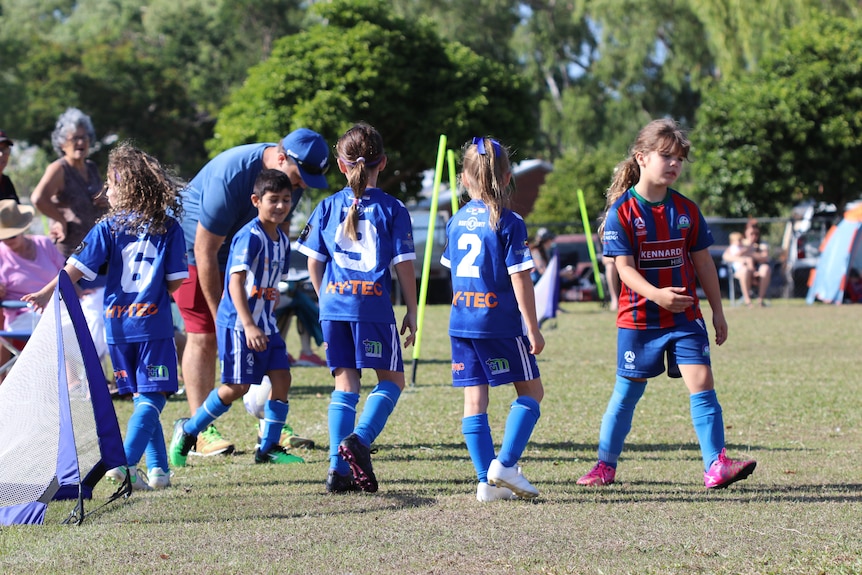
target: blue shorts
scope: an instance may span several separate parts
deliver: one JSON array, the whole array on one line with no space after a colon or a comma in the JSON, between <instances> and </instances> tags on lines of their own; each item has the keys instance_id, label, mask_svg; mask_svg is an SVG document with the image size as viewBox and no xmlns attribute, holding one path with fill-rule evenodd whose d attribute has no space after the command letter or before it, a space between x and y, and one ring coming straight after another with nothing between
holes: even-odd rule
<instances>
[{"instance_id":1,"label":"blue shorts","mask_svg":"<svg viewBox=\"0 0 862 575\"><path fill-rule=\"evenodd\" d=\"M685 325L672 328L639 330L618 328L618 375L631 378L648 378L660 375L665 371L665 354L667 357L667 369L669 377L677 378L681 377L678 364L710 365L710 349L707 329L702 319L697 319Z\"/></svg>"},{"instance_id":2,"label":"blue shorts","mask_svg":"<svg viewBox=\"0 0 862 575\"><path fill-rule=\"evenodd\" d=\"M360 369L366 368L400 372L404 371L398 330L396 324L321 320L321 326L325 344L327 364L332 372L337 368Z\"/></svg>"},{"instance_id":3,"label":"blue shorts","mask_svg":"<svg viewBox=\"0 0 862 575\"><path fill-rule=\"evenodd\" d=\"M158 392L175 393L178 388L178 362L174 338L170 337L142 342L116 343L108 346L113 367L115 379L119 394Z\"/></svg>"},{"instance_id":4,"label":"blue shorts","mask_svg":"<svg viewBox=\"0 0 862 575\"><path fill-rule=\"evenodd\" d=\"M529 339L525 336L495 339L474 339L451 336L453 387L464 387L488 384L494 386L535 379L540 376L535 356L529 353L530 346Z\"/></svg>"},{"instance_id":5,"label":"blue shorts","mask_svg":"<svg viewBox=\"0 0 862 575\"><path fill-rule=\"evenodd\" d=\"M226 328L219 328L220 337L218 339L219 354L222 364L222 382L228 384L260 384L266 374L271 371L278 370L289 370L290 366L285 343L280 334L276 332L269 334L269 340L266 350L259 352L248 349L245 331Z\"/></svg>"}]
</instances>

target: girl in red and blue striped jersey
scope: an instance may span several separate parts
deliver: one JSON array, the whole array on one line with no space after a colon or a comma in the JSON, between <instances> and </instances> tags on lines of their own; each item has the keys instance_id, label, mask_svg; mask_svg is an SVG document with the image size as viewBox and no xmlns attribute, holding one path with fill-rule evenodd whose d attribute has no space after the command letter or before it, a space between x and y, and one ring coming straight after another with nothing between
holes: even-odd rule
<instances>
[{"instance_id":1,"label":"girl in red and blue striped jersey","mask_svg":"<svg viewBox=\"0 0 862 575\"><path fill-rule=\"evenodd\" d=\"M617 165L612 183L607 193L607 215L600 229L604 256L613 257L622 283L618 307L618 360L616 384L601 424L597 465L576 482L581 485L604 485L613 483L618 459L631 425L636 404L644 392L648 378L665 372L665 356L669 377L682 377L689 391L691 416L703 457L705 487L722 488L747 477L754 471L756 461L735 461L726 457L722 411L716 396L710 358L709 336L696 293L696 285L699 280L711 308L716 345L722 345L727 337L727 324L723 311L716 268L707 248L713 243L713 238L697 205L670 187L678 178L690 149L689 139L673 120L663 119L651 122L641 130L627 159Z\"/></svg>"}]
</instances>

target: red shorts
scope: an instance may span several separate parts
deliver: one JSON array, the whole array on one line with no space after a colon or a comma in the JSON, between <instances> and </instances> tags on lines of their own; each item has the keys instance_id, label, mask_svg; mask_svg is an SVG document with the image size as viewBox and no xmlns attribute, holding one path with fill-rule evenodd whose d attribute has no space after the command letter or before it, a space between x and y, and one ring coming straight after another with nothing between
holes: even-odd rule
<instances>
[{"instance_id":1,"label":"red shorts","mask_svg":"<svg viewBox=\"0 0 862 575\"><path fill-rule=\"evenodd\" d=\"M189 275L175 292L173 296L184 322L186 331L190 333L215 333L215 325L205 298L198 281L196 265L188 265Z\"/></svg>"}]
</instances>

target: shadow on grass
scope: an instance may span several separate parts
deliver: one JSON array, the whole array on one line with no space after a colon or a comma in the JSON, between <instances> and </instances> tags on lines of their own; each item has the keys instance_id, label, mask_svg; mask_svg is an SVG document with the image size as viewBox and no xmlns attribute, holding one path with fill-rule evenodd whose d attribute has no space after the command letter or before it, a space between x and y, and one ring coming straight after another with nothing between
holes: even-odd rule
<instances>
[{"instance_id":1,"label":"shadow on grass","mask_svg":"<svg viewBox=\"0 0 862 575\"><path fill-rule=\"evenodd\" d=\"M539 488L555 485L564 493L556 492L550 501L556 503L591 503L604 504L637 503L698 503L711 500L718 502L732 502L744 504L803 503L819 504L826 503L862 503L862 484L820 484L780 486L757 483L755 474L755 481L747 480L719 490L707 490L697 483L688 483L649 481L620 481L611 486L597 487L578 487L573 480L541 481Z\"/></svg>"}]
</instances>

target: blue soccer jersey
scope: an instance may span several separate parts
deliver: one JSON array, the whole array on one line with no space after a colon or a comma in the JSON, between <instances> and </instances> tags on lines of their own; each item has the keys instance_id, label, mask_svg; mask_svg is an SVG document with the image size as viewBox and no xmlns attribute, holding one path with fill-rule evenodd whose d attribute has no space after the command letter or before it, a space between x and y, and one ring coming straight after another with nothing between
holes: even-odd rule
<instances>
[{"instance_id":1,"label":"blue soccer jersey","mask_svg":"<svg viewBox=\"0 0 862 575\"><path fill-rule=\"evenodd\" d=\"M321 201L314 211L298 242L298 251L326 264L319 295L320 320L394 323L395 319L390 297L391 281L390 266L415 259L414 247L410 217L403 203L378 188L368 188L359 203L358 240L352 241L345 232L343 222L354 199L353 190L345 188Z\"/></svg>"},{"instance_id":2,"label":"blue soccer jersey","mask_svg":"<svg viewBox=\"0 0 862 575\"><path fill-rule=\"evenodd\" d=\"M278 228L278 240L272 240L261 225L259 219L255 218L245 226L235 235L231 244L229 262L225 280L223 297L219 305L216 321L216 326L234 330L244 330L243 326L236 310L236 306L228 288L231 274L246 271L245 288L248 299L248 306L255 323L267 335L278 332L274 312L278 299L278 282L287 277L289 263L290 243L286 234Z\"/></svg>"},{"instance_id":3,"label":"blue soccer jersey","mask_svg":"<svg viewBox=\"0 0 862 575\"><path fill-rule=\"evenodd\" d=\"M714 241L707 225L696 204L670 188L664 201L657 203L647 202L631 188L618 199L608 212L602 237L603 254L610 257L627 255L633 257L636 269L651 284L658 287L684 287L687 294L695 298L694 304L683 312L675 314L648 300L622 284L617 319L617 327L632 329L655 329L679 326L702 317L696 293L696 275L690 253L708 248Z\"/></svg>"},{"instance_id":4,"label":"blue soccer jersey","mask_svg":"<svg viewBox=\"0 0 862 575\"><path fill-rule=\"evenodd\" d=\"M190 264L195 265L194 245L198 222L213 234L227 238L217 253L221 271L226 269L231 240L240 229L257 216L257 210L250 201L256 179L263 169L263 157L265 149L278 145L272 142L237 146L222 152L205 165L182 192L184 212L182 222ZM303 194L303 188L295 186L292 195L292 208L285 221L289 220Z\"/></svg>"},{"instance_id":5,"label":"blue soccer jersey","mask_svg":"<svg viewBox=\"0 0 862 575\"><path fill-rule=\"evenodd\" d=\"M85 279L93 279L103 264L108 263L104 299L106 338L109 344L139 342L173 337L174 328L167 281L188 278L188 267L182 229L176 221L169 220L165 233L158 235L146 234L138 235L112 230L115 220L109 219L98 222L86 236L78 250L68 261L83 273Z\"/></svg>"},{"instance_id":6,"label":"blue soccer jersey","mask_svg":"<svg viewBox=\"0 0 862 575\"><path fill-rule=\"evenodd\" d=\"M447 223L447 244L440 262L451 270L453 295L449 331L450 336L480 339L514 337L524 335L525 331L510 275L519 272L532 269L534 265L529 248L526 226L519 215L507 209L502 210L497 230L490 229L489 210L482 200L474 199L461 208Z\"/></svg>"}]
</instances>

